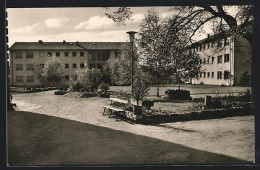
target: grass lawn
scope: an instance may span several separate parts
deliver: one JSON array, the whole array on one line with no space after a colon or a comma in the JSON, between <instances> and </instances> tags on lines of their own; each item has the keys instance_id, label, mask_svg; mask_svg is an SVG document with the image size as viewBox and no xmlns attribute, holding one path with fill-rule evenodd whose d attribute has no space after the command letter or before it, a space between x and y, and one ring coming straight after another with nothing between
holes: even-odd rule
<instances>
[{"instance_id":1,"label":"grass lawn","mask_svg":"<svg viewBox=\"0 0 260 170\"><path fill-rule=\"evenodd\" d=\"M218 95L238 95L239 92L244 92L248 89L252 90L251 89L251 87L225 87L213 85L181 85L181 89L190 91L191 96L194 97L203 97L207 94L213 95L211 96L214 97ZM125 91L123 92L131 93L131 87L129 86L110 86L110 90L119 91ZM168 85L166 86L161 86L159 89L159 94L161 95L165 95L165 91L169 89L178 89L178 86L176 85ZM149 96L155 96L157 92L157 87L153 86L152 86L149 91Z\"/></svg>"},{"instance_id":2,"label":"grass lawn","mask_svg":"<svg viewBox=\"0 0 260 170\"><path fill-rule=\"evenodd\" d=\"M53 91L47 91L38 93L16 94L13 95L14 102L17 103L19 111L8 112L7 116L8 120L8 163L11 165L69 165L124 164L193 164L236 163L253 162L255 145L254 141L254 116L241 116L219 119L166 123L153 125L129 124L123 121L115 121L115 119L102 116L103 106L108 103L108 99L95 97L89 98L74 98L67 96L59 96L53 95Z\"/></svg>"}]
</instances>

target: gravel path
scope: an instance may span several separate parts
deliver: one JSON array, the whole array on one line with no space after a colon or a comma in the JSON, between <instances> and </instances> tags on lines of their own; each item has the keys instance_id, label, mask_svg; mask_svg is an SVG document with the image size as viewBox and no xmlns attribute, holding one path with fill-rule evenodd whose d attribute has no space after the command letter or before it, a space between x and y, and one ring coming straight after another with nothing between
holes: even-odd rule
<instances>
[{"instance_id":1,"label":"gravel path","mask_svg":"<svg viewBox=\"0 0 260 170\"><path fill-rule=\"evenodd\" d=\"M160 140L199 150L228 156L245 161L254 162L254 117L252 116L234 117L221 119L217 119L183 122L167 123L156 125L145 125L137 124L133 125L122 121L116 121L112 118L108 118L108 116L102 116L103 106L108 103L108 99L95 97L91 98L74 98L66 96L53 95L54 91L45 91L45 92L22 94L13 94L13 102L17 104L17 109L23 111L28 111L39 114L52 116L60 118L64 118L68 120L72 120L100 127L104 127L122 132L128 132L131 134ZM166 154L162 154L162 156L159 160L164 159L163 157L169 157L170 151ZM186 155L183 159L183 163L190 162L186 160L190 155ZM122 141L113 141L117 143ZM150 146L151 151L153 146Z\"/></svg>"}]
</instances>

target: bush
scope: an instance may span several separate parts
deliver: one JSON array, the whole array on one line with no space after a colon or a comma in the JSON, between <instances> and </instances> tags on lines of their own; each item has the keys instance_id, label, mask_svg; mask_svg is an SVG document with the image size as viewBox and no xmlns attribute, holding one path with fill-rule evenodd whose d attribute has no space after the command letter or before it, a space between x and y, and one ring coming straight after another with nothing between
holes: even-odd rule
<instances>
[{"instance_id":1,"label":"bush","mask_svg":"<svg viewBox=\"0 0 260 170\"><path fill-rule=\"evenodd\" d=\"M101 83L98 88L99 89L100 89L105 92L109 90L109 85L104 83Z\"/></svg>"},{"instance_id":2,"label":"bush","mask_svg":"<svg viewBox=\"0 0 260 170\"><path fill-rule=\"evenodd\" d=\"M71 90L74 92L79 92L83 87L79 82L75 82L77 83L71 85Z\"/></svg>"},{"instance_id":3,"label":"bush","mask_svg":"<svg viewBox=\"0 0 260 170\"><path fill-rule=\"evenodd\" d=\"M56 95L62 95L66 94L66 91L60 90L56 91L53 93Z\"/></svg>"},{"instance_id":4,"label":"bush","mask_svg":"<svg viewBox=\"0 0 260 170\"><path fill-rule=\"evenodd\" d=\"M251 92L248 88L247 90L243 95L239 96L239 100L243 102L249 102L253 100L251 100L252 98Z\"/></svg>"},{"instance_id":5,"label":"bush","mask_svg":"<svg viewBox=\"0 0 260 170\"><path fill-rule=\"evenodd\" d=\"M80 98L95 97L97 96L95 92L84 92L80 95Z\"/></svg>"},{"instance_id":6,"label":"bush","mask_svg":"<svg viewBox=\"0 0 260 170\"><path fill-rule=\"evenodd\" d=\"M169 90L165 91L166 98L170 99L181 100L191 100L190 93L190 91L184 90L177 90L167 89Z\"/></svg>"},{"instance_id":7,"label":"bush","mask_svg":"<svg viewBox=\"0 0 260 170\"><path fill-rule=\"evenodd\" d=\"M68 84L62 84L59 86L59 90L66 91L68 90L69 86Z\"/></svg>"}]
</instances>

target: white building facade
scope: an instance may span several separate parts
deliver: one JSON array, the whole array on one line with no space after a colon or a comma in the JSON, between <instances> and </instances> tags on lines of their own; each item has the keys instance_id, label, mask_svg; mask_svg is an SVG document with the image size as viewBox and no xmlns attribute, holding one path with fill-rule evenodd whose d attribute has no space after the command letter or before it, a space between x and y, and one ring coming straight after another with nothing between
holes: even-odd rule
<instances>
[{"instance_id":1,"label":"white building facade","mask_svg":"<svg viewBox=\"0 0 260 170\"><path fill-rule=\"evenodd\" d=\"M208 38L195 43L190 47L191 52L199 55L201 67L200 72L196 78L192 78L192 84L198 84L221 85L230 86L235 85L240 85L241 76L247 72L251 77L251 71L252 67L251 64L252 56L252 52L251 45L244 39L240 37L236 37L227 35L222 35L218 34L211 37L208 34Z\"/></svg>"}]
</instances>

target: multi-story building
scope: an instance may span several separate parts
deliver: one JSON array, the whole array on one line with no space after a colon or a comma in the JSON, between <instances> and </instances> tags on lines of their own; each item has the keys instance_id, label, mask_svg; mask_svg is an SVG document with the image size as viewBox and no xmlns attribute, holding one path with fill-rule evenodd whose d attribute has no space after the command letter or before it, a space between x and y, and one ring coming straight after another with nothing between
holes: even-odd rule
<instances>
[{"instance_id":1,"label":"multi-story building","mask_svg":"<svg viewBox=\"0 0 260 170\"><path fill-rule=\"evenodd\" d=\"M239 85L242 75L247 72L249 77L251 75L252 55L252 50L251 46L248 41L243 38L237 36L221 34L217 34L212 36L208 35L207 38L192 44L189 48L190 52L199 55L201 67L200 72L196 77L197 78L192 78L192 84L200 84L223 85Z\"/></svg>"},{"instance_id":2,"label":"multi-story building","mask_svg":"<svg viewBox=\"0 0 260 170\"><path fill-rule=\"evenodd\" d=\"M67 41L59 42L44 42L40 40L37 42L16 42L11 46L9 50L10 56L10 78L12 86L33 86L42 84L38 78L34 68L35 64L39 65L43 67L48 58L55 56L61 60L64 66L64 78L66 81L73 80L77 79L76 74L76 69L90 68L90 69L94 68L101 69L106 62L109 57L118 55L122 44L122 42L65 42Z\"/></svg>"}]
</instances>

